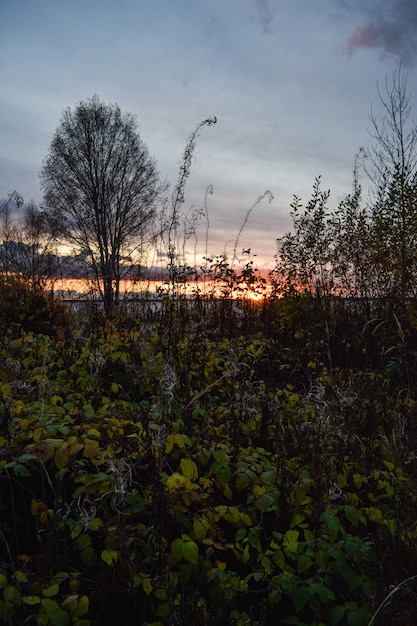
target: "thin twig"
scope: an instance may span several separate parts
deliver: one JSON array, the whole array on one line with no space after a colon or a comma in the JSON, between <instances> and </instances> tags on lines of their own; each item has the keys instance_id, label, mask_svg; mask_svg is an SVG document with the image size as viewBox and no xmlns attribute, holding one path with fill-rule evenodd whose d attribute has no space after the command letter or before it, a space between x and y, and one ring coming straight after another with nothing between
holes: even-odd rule
<instances>
[{"instance_id":1,"label":"thin twig","mask_svg":"<svg viewBox=\"0 0 417 626\"><path fill-rule=\"evenodd\" d=\"M369 626L373 625L378 615L390 602L392 598L404 585L413 580L417 578L417 575L414 575L404 580L392 589L390 593L386 596L379 606L377 610L372 617L368 625Z\"/></svg>"}]
</instances>

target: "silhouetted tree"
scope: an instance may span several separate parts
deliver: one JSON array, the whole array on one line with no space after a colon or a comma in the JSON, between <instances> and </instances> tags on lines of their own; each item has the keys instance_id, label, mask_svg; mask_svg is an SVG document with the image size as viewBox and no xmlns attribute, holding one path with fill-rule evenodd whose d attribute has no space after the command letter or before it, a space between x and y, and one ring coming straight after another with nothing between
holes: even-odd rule
<instances>
[{"instance_id":1,"label":"silhouetted tree","mask_svg":"<svg viewBox=\"0 0 417 626\"><path fill-rule=\"evenodd\" d=\"M0 234L1 232L2 242L0 256L1 267L3 274L7 277L10 270L10 243L13 238L14 225L11 216L11 211L14 209L19 209L23 204L23 197L16 191L8 193L8 198L0 205L0 215L2 220Z\"/></svg>"},{"instance_id":2,"label":"silhouetted tree","mask_svg":"<svg viewBox=\"0 0 417 626\"><path fill-rule=\"evenodd\" d=\"M13 240L9 241L9 263L11 271L17 276L21 278L34 289L45 288L47 282L57 277L59 264L56 247L53 235L50 231L46 214L32 201L23 207L23 223L14 225Z\"/></svg>"},{"instance_id":3,"label":"silhouetted tree","mask_svg":"<svg viewBox=\"0 0 417 626\"><path fill-rule=\"evenodd\" d=\"M364 166L372 182L373 194L371 202L372 239L374 250L374 262L384 269L386 291L392 294L415 295L417 286L417 127L411 118L411 96L407 88L407 76L400 66L393 74L391 82L386 79L384 94L378 87L378 93L384 112L383 116L378 117L371 111L371 135L376 143L365 153Z\"/></svg>"},{"instance_id":4,"label":"silhouetted tree","mask_svg":"<svg viewBox=\"0 0 417 626\"><path fill-rule=\"evenodd\" d=\"M140 252L154 215L158 198L163 189L154 159L150 157L147 147L138 133L136 118L131 114L123 114L117 105L106 105L95 96L78 104L73 111L68 107L64 112L41 170L41 182L45 199L45 208L57 236L73 246L76 251L85 254L92 265L97 283L107 312L119 301L120 283L126 264L136 253Z\"/></svg>"}]
</instances>

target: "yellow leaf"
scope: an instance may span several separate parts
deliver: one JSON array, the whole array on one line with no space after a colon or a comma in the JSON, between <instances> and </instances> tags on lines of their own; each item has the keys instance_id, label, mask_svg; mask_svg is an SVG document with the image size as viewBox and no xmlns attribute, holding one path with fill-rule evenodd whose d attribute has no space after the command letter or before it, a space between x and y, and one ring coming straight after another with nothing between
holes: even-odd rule
<instances>
[{"instance_id":1,"label":"yellow leaf","mask_svg":"<svg viewBox=\"0 0 417 626\"><path fill-rule=\"evenodd\" d=\"M182 470L183 475L190 479L190 480L194 480L198 479L198 470L197 466L193 460L189 458L183 458L180 462L181 472Z\"/></svg>"},{"instance_id":2,"label":"yellow leaf","mask_svg":"<svg viewBox=\"0 0 417 626\"><path fill-rule=\"evenodd\" d=\"M18 400L14 400L13 399L11 407L12 406L13 413L15 416L19 416L22 412L25 407L24 403L22 401Z\"/></svg>"},{"instance_id":3,"label":"yellow leaf","mask_svg":"<svg viewBox=\"0 0 417 626\"><path fill-rule=\"evenodd\" d=\"M255 485L253 488L253 493L255 497L258 497L262 495L266 492L266 487L263 485Z\"/></svg>"},{"instance_id":4,"label":"yellow leaf","mask_svg":"<svg viewBox=\"0 0 417 626\"><path fill-rule=\"evenodd\" d=\"M60 470L64 469L67 465L69 456L69 452L67 447L66 446L62 446L56 450L54 457L54 461L56 466Z\"/></svg>"},{"instance_id":5,"label":"yellow leaf","mask_svg":"<svg viewBox=\"0 0 417 626\"><path fill-rule=\"evenodd\" d=\"M38 445L34 446L32 453L36 455L37 461L46 463L45 462L54 456L56 448L57 448L64 443L64 439L53 439L49 438L40 442Z\"/></svg>"},{"instance_id":6,"label":"yellow leaf","mask_svg":"<svg viewBox=\"0 0 417 626\"><path fill-rule=\"evenodd\" d=\"M250 527L252 524L251 519L247 513L240 513L240 519L245 526Z\"/></svg>"},{"instance_id":7,"label":"yellow leaf","mask_svg":"<svg viewBox=\"0 0 417 626\"><path fill-rule=\"evenodd\" d=\"M230 506L225 512L223 516L225 520L231 523L236 524L241 518L241 514L238 508L234 506Z\"/></svg>"},{"instance_id":8,"label":"yellow leaf","mask_svg":"<svg viewBox=\"0 0 417 626\"><path fill-rule=\"evenodd\" d=\"M298 543L299 531L295 530L288 530L285 534L283 541L283 546L287 548L290 552L296 552L297 550Z\"/></svg>"},{"instance_id":9,"label":"yellow leaf","mask_svg":"<svg viewBox=\"0 0 417 626\"><path fill-rule=\"evenodd\" d=\"M101 435L101 434L97 429L93 428L92 428L87 431L87 435L90 437L100 437Z\"/></svg>"},{"instance_id":10,"label":"yellow leaf","mask_svg":"<svg viewBox=\"0 0 417 626\"><path fill-rule=\"evenodd\" d=\"M182 436L180 434L176 433L171 433L167 438L167 440L165 450L166 454L169 454L173 449L176 444L180 449L185 449L185 443Z\"/></svg>"},{"instance_id":11,"label":"yellow leaf","mask_svg":"<svg viewBox=\"0 0 417 626\"><path fill-rule=\"evenodd\" d=\"M67 596L62 603L62 608L69 610L71 613L76 610L78 603L78 595L76 594L72 594L68 596Z\"/></svg>"},{"instance_id":12,"label":"yellow leaf","mask_svg":"<svg viewBox=\"0 0 417 626\"><path fill-rule=\"evenodd\" d=\"M54 512L52 509L48 509L43 511L42 511L39 518L41 523L44 524L45 524L54 518Z\"/></svg>"},{"instance_id":13,"label":"yellow leaf","mask_svg":"<svg viewBox=\"0 0 417 626\"><path fill-rule=\"evenodd\" d=\"M103 461L103 453L99 446L99 442L95 440L86 440L85 442L83 454L85 458L90 459L92 463L96 464L101 464Z\"/></svg>"},{"instance_id":14,"label":"yellow leaf","mask_svg":"<svg viewBox=\"0 0 417 626\"><path fill-rule=\"evenodd\" d=\"M17 582L21 583L25 583L28 582L28 577L26 573L20 570L16 570L14 574L14 576Z\"/></svg>"},{"instance_id":15,"label":"yellow leaf","mask_svg":"<svg viewBox=\"0 0 417 626\"><path fill-rule=\"evenodd\" d=\"M232 490L229 484L224 484L223 487L223 493L225 497L229 500L232 500L232 496L233 496Z\"/></svg>"},{"instance_id":16,"label":"yellow leaf","mask_svg":"<svg viewBox=\"0 0 417 626\"><path fill-rule=\"evenodd\" d=\"M242 555L242 560L243 564L246 564L248 561L250 557L249 544L247 544L244 549Z\"/></svg>"},{"instance_id":17,"label":"yellow leaf","mask_svg":"<svg viewBox=\"0 0 417 626\"><path fill-rule=\"evenodd\" d=\"M83 596L79 597L78 594L72 594L67 596L62 603L62 609L69 610L73 619L80 617L85 614L88 610L89 606L89 600L87 596Z\"/></svg>"},{"instance_id":18,"label":"yellow leaf","mask_svg":"<svg viewBox=\"0 0 417 626\"><path fill-rule=\"evenodd\" d=\"M44 433L44 429L42 427L38 427L34 429L33 434L33 439L35 443L39 443L41 440Z\"/></svg>"},{"instance_id":19,"label":"yellow leaf","mask_svg":"<svg viewBox=\"0 0 417 626\"><path fill-rule=\"evenodd\" d=\"M200 518L202 519L195 519L193 523L193 527L194 535L197 540L205 539L207 535L210 528L210 525L208 521L205 517Z\"/></svg>"},{"instance_id":20,"label":"yellow leaf","mask_svg":"<svg viewBox=\"0 0 417 626\"><path fill-rule=\"evenodd\" d=\"M143 579L142 584L143 590L148 597L153 590L153 586L151 581L149 577L147 577Z\"/></svg>"},{"instance_id":21,"label":"yellow leaf","mask_svg":"<svg viewBox=\"0 0 417 626\"><path fill-rule=\"evenodd\" d=\"M169 491L171 491L182 488L186 485L189 481L186 477L176 472L170 476L166 481L166 486Z\"/></svg>"},{"instance_id":22,"label":"yellow leaf","mask_svg":"<svg viewBox=\"0 0 417 626\"><path fill-rule=\"evenodd\" d=\"M118 560L119 558L119 552L115 550L103 550L101 554L101 557L103 561L109 565L113 566Z\"/></svg>"},{"instance_id":23,"label":"yellow leaf","mask_svg":"<svg viewBox=\"0 0 417 626\"><path fill-rule=\"evenodd\" d=\"M103 527L104 523L103 523L102 519L98 518L94 518L89 522L88 527L88 529L94 531L95 531Z\"/></svg>"}]
</instances>

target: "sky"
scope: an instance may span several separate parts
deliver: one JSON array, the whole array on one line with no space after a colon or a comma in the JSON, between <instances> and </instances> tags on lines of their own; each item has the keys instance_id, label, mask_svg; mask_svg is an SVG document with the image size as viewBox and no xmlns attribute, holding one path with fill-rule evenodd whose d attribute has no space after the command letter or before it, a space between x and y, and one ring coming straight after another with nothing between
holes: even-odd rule
<instances>
[{"instance_id":1,"label":"sky","mask_svg":"<svg viewBox=\"0 0 417 626\"><path fill-rule=\"evenodd\" d=\"M383 86L401 62L408 75L408 88L414 99L417 92L417 1L409 0L117 0L0 0L0 198L17 189L25 200L43 204L38 174L64 110L96 94L106 103L117 103L123 112L136 114L141 136L158 165L161 177L173 186L177 180L179 163L187 138L201 120L216 115L217 125L201 128L186 194L184 209L203 207L206 196L209 219L209 254L232 254L238 233L244 224L237 249L250 248L260 269L273 265L277 239L291 228L290 205L294 194L308 202L316 176L321 176L323 188L332 190L330 204L336 205L352 188L353 160L360 147L371 145L369 112L380 113L377 85ZM202 224L198 237L201 249L206 231Z\"/></svg>"}]
</instances>

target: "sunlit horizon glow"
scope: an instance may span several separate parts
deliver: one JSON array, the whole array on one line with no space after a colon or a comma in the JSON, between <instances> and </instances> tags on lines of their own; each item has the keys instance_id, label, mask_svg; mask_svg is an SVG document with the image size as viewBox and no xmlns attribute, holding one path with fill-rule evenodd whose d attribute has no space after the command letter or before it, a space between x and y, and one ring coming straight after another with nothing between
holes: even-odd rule
<instances>
[{"instance_id":1,"label":"sunlit horizon glow","mask_svg":"<svg viewBox=\"0 0 417 626\"><path fill-rule=\"evenodd\" d=\"M215 298L248 299L256 301L261 301L270 295L272 289L271 284L266 283L258 286L251 286L243 282L238 285L231 286L216 280L200 280L172 283L168 280L149 279L145 280L137 280L121 279L120 284L120 301L127 300L137 297L150 297L174 294L190 298L198 297L209 298ZM77 300L87 298L97 299L101 298L97 282L87 278L54 278L46 281L45 290L64 300Z\"/></svg>"}]
</instances>

